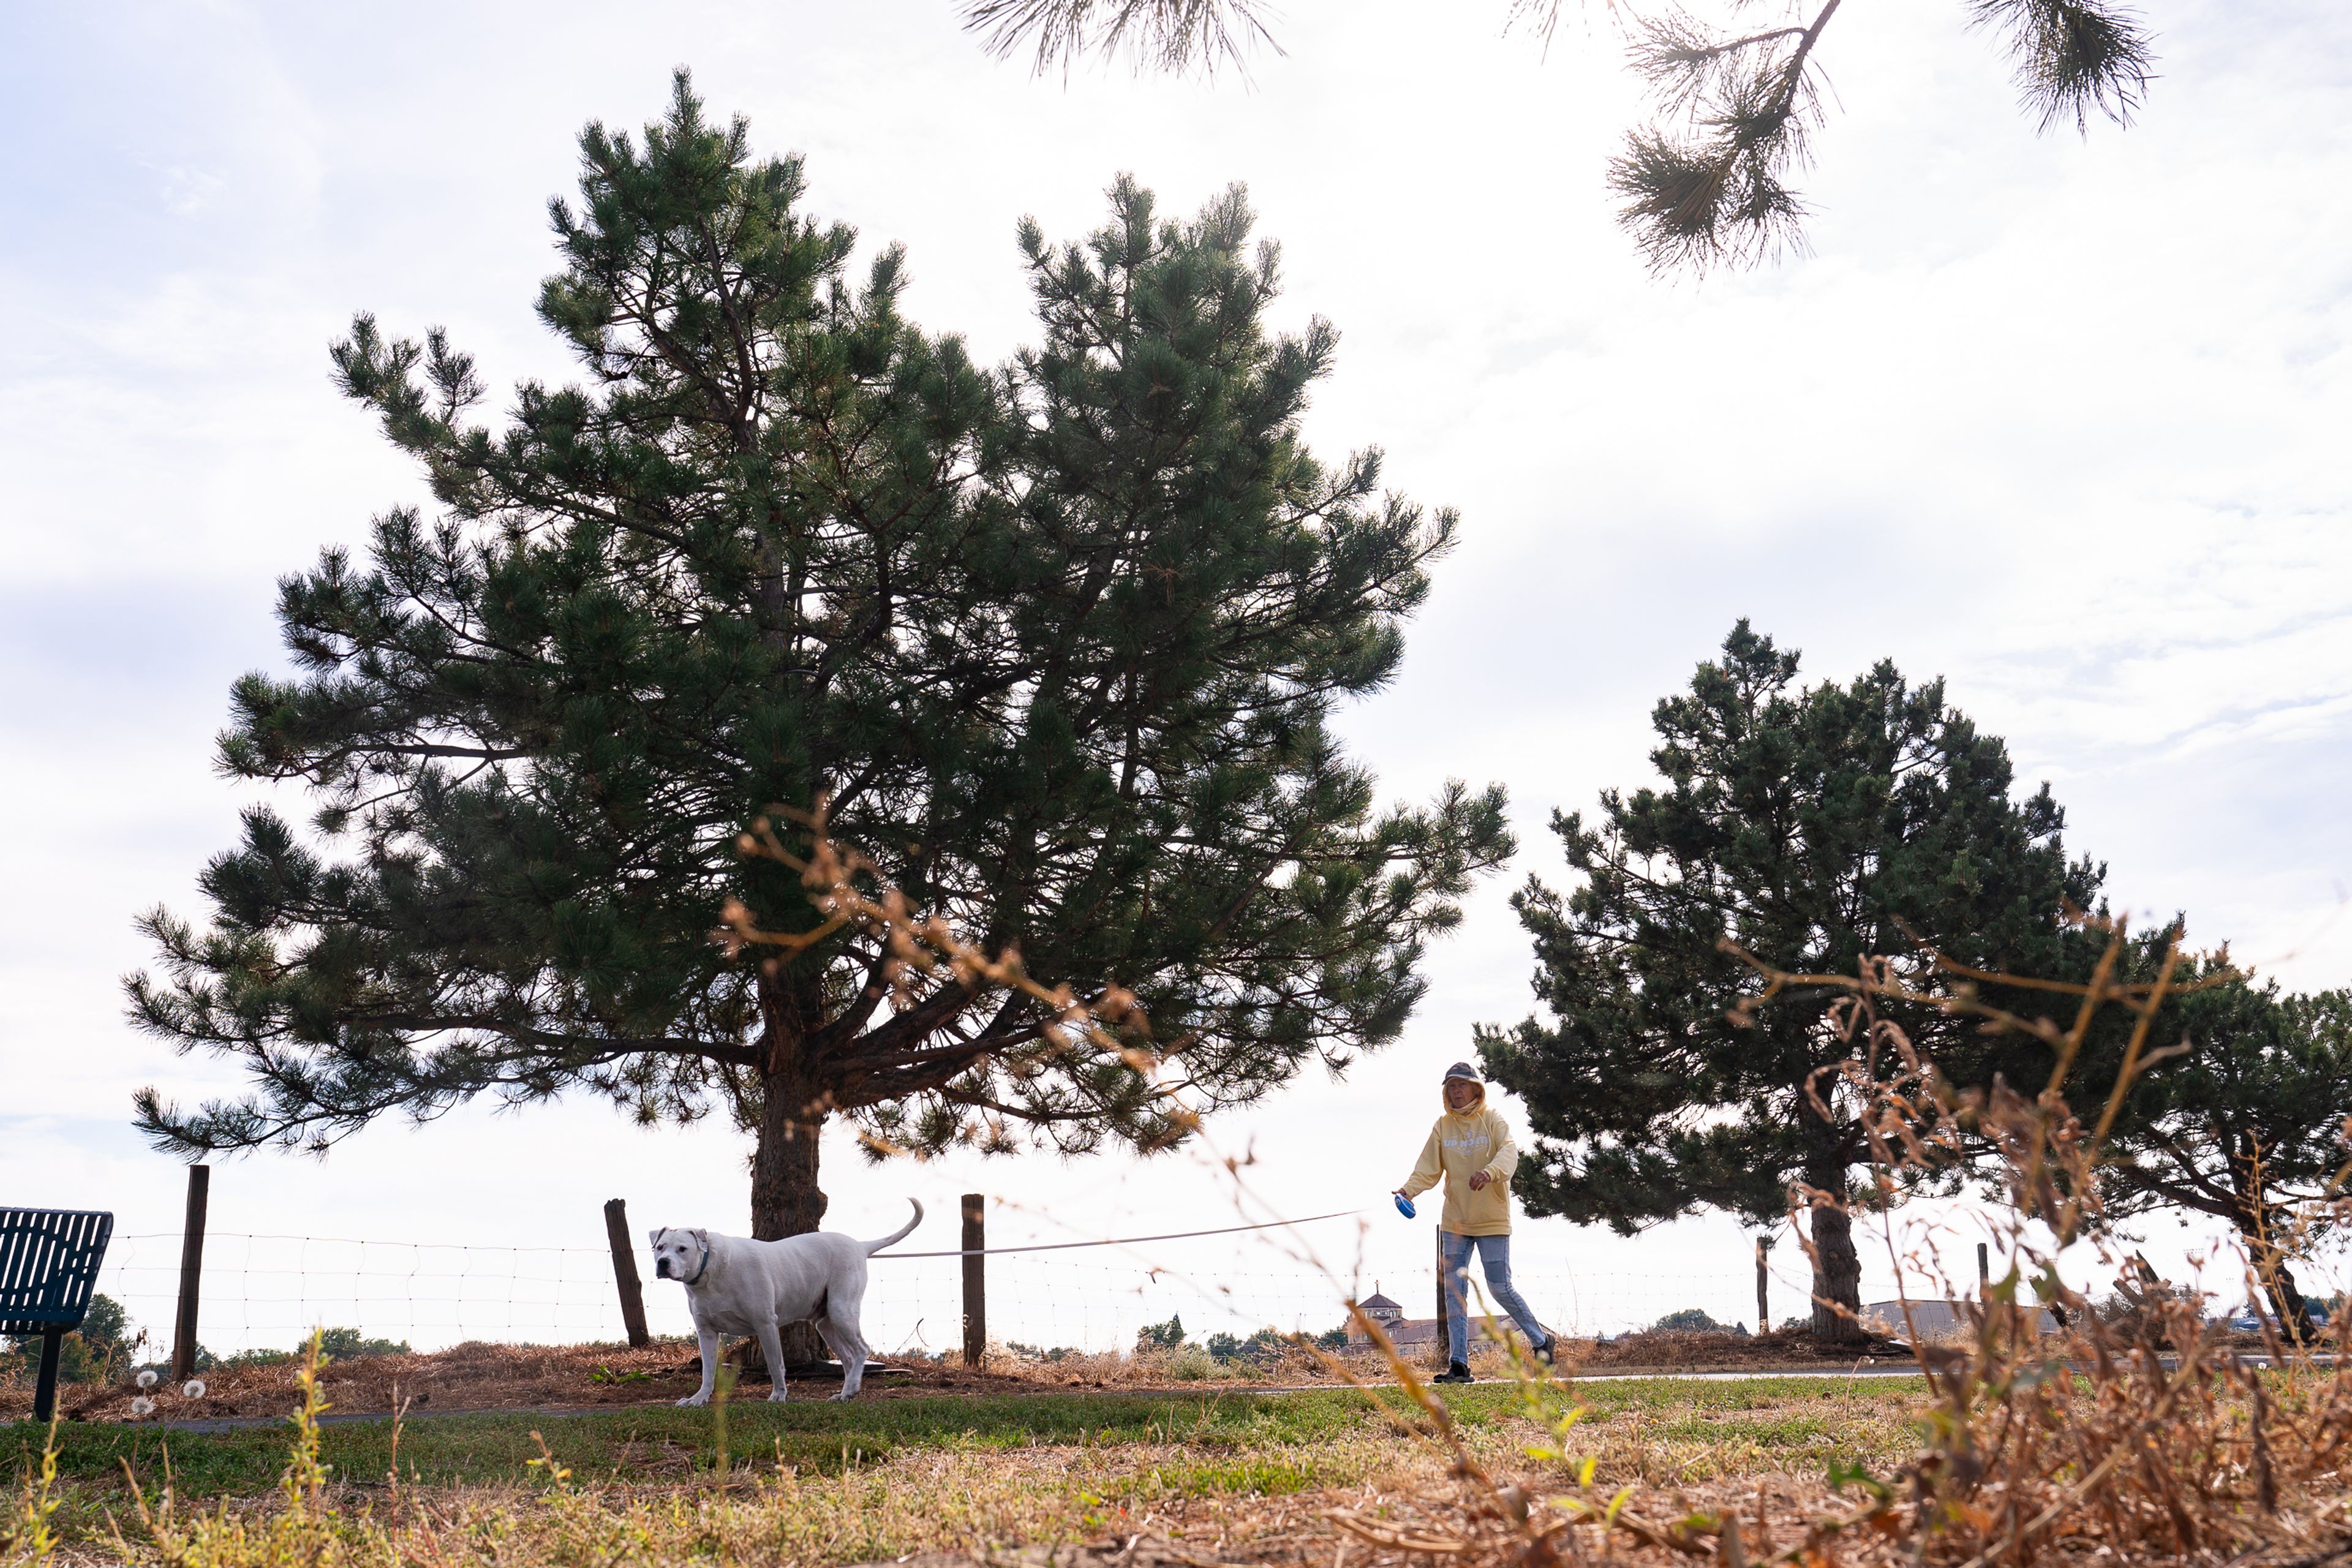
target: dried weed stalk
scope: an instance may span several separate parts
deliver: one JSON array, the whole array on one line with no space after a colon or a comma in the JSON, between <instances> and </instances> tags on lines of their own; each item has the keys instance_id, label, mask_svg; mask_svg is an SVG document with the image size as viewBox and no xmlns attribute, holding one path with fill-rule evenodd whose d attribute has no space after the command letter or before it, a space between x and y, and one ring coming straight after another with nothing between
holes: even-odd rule
<instances>
[{"instance_id":1,"label":"dried weed stalk","mask_svg":"<svg viewBox=\"0 0 2352 1568\"><path fill-rule=\"evenodd\" d=\"M1938 1281L1965 1313L1965 1331L1928 1346L1906 1297L1903 1309L1932 1395L1922 1452L1888 1482L1856 1475L1884 1504L1868 1521L1885 1545L1912 1560L1985 1568L2064 1557L2224 1561L2255 1553L2344 1551L2352 1533L2343 1468L2352 1431L2352 1375L2340 1323L2330 1345L2284 1342L2270 1330L2263 1369L2248 1364L2193 1293L2165 1289L2140 1258L2121 1258L2103 1226L2096 1173L2102 1147L2137 1077L2182 1047L2150 1047L2151 1032L2179 966L2177 938L2154 982L2118 982L2126 932L2114 922L2104 956L2087 984L2028 983L2074 1003L2071 1026L2020 1016L1979 1001L1974 984L2021 983L1935 959L1964 984L1951 995L1913 990L1895 963L1874 960L1852 977L1772 973L1751 1010L1796 987L1843 990L1830 1018L1854 1055L1811 1089L1818 1104L1836 1096L1859 1108L1881 1205L1890 1205L1906 1179L1988 1153L2006 1201L1997 1214L2011 1267L1969 1296L1952 1287L1930 1257L1894 1260ZM1989 1089L1955 1091L1879 1012L1881 1000L1933 1005L2042 1039L2056 1058L2050 1081L2031 1099L1998 1079ZM2095 1121L2086 1126L2062 1092L2102 1009L2126 1007L2134 1024L2117 1079ZM2105 1317L2060 1275L2061 1255L2085 1245L2114 1275L2131 1311ZM2307 1225L2285 1226L2269 1262L2302 1252ZM1839 1205L1839 1195L1800 1189L1790 1194L1799 1210Z\"/></svg>"},{"instance_id":2,"label":"dried weed stalk","mask_svg":"<svg viewBox=\"0 0 2352 1568\"><path fill-rule=\"evenodd\" d=\"M859 929L884 943L890 956L885 969L894 1007L903 1010L915 1005L915 981L945 969L967 990L989 984L1025 995L1053 1009L1036 1044L1019 1050L1040 1060L1092 1048L1123 1064L1153 1086L1172 1134L1179 1138L1198 1129L1200 1118L1159 1078L1165 1054L1152 1048L1149 1020L1133 993L1117 984L1083 997L1066 984L1047 987L1030 976L1014 945L993 954L961 935L942 913L921 913L863 852L831 837L824 800L814 811L775 806L737 839L739 854L776 862L798 873L823 921L800 933L763 931L740 900L728 900L715 938L733 958L752 946L775 950L763 963L777 966L845 929ZM811 844L804 856L787 846L773 819L780 816L805 830ZM881 1156L908 1152L868 1131L858 1136L870 1152ZM1002 1129L991 1126L992 1141L1002 1141Z\"/></svg>"},{"instance_id":3,"label":"dried weed stalk","mask_svg":"<svg viewBox=\"0 0 2352 1568\"><path fill-rule=\"evenodd\" d=\"M2352 1362L2271 1334L2267 1371L2250 1369L2192 1297L2125 1275L2135 1310L2109 1321L2060 1275L2060 1256L2084 1243L2121 1268L2103 1229L2096 1172L2100 1150L2138 1075L2184 1047L2152 1045L2152 1031L2181 966L2176 938L2155 981L2122 981L2126 933L2117 922L2091 980L2078 984L1982 973L1929 955L1959 985L1948 993L1915 990L1902 963L1876 959L1852 976L1771 972L1750 1012L1795 989L1843 990L1830 1019L1854 1054L1811 1089L1860 1106L1880 1201L1889 1205L1912 1177L1988 1158L2003 1190L2007 1270L1962 1301L1964 1331L1931 1345L1905 1301L1906 1323L1931 1394L1921 1452L1891 1479L1833 1469L1832 1485L1861 1489L1860 1507L1810 1521L1797 1543L1760 1559L1827 1568L1841 1556L1990 1568L2059 1555L2215 1561L2256 1551L2336 1548L2352 1539L2352 1510L2339 1468L2352 1455ZM1445 1495L1402 1500L1381 1519L1335 1510L1329 1521L1378 1554L1541 1567L1625 1548L1746 1568L1752 1555L1736 1510L1637 1508L1632 1487L1605 1496L1595 1489L1596 1458L1570 1451L1582 1410L1569 1385L1514 1350L1514 1380L1523 1414L1549 1433L1527 1456L1571 1486L1548 1498L1498 1475L1474 1453L1442 1397L1350 1299L1349 1315L1395 1386L1375 1388L1352 1359L1299 1347L1380 1405L1400 1433L1440 1450L1454 1486ZM797 936L761 932L731 908L724 940L793 952L854 922L890 943L901 978L939 968L1023 992L1055 1008L1060 1040L1111 1050L1156 1086L1159 1058L1129 1043L1149 1033L1129 994L1084 998L1031 979L1013 951L992 956L961 939L940 916L920 916L859 857L831 843L821 813L791 815L812 833L810 853L795 857L763 821L743 847L799 870L826 921ZM2043 1040L2056 1060L2049 1081L2031 1098L2005 1085L1956 1093L1879 1011L1881 1000L1935 1006ZM2074 1113L2063 1093L2095 1020L2118 1005L2135 1021L2116 1085L2090 1126ZM2072 1025L2023 1016L1979 1000L1979 984L2071 998ZM1842 1205L1842 1195L1795 1189L1797 1210ZM2288 1226L2273 1251L2294 1256L2302 1231Z\"/></svg>"}]
</instances>

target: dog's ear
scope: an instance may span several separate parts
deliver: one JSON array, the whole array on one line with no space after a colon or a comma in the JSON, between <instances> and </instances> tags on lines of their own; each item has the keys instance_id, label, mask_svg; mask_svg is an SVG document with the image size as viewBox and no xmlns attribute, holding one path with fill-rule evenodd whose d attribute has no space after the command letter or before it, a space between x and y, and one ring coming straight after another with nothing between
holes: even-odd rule
<instances>
[{"instance_id":1,"label":"dog's ear","mask_svg":"<svg viewBox=\"0 0 2352 1568\"><path fill-rule=\"evenodd\" d=\"M653 1228L648 1234L649 1245L657 1249L663 1237L667 1234L667 1226Z\"/></svg>"},{"instance_id":2,"label":"dog's ear","mask_svg":"<svg viewBox=\"0 0 2352 1568\"><path fill-rule=\"evenodd\" d=\"M709 1244L709 1234L707 1229L697 1228L690 1232L695 1237L699 1245L707 1251Z\"/></svg>"}]
</instances>

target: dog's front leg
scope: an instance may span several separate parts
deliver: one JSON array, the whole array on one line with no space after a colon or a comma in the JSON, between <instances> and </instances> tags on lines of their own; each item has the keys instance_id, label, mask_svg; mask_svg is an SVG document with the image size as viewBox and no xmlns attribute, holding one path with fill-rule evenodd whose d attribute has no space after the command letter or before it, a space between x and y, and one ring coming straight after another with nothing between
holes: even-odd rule
<instances>
[{"instance_id":1,"label":"dog's front leg","mask_svg":"<svg viewBox=\"0 0 2352 1568\"><path fill-rule=\"evenodd\" d=\"M680 1405L692 1406L707 1405L712 1397L715 1386L721 1337L715 1329L698 1321L697 1326L700 1350L701 1381L698 1390L693 1394L677 1402Z\"/></svg>"},{"instance_id":2,"label":"dog's front leg","mask_svg":"<svg viewBox=\"0 0 2352 1568\"><path fill-rule=\"evenodd\" d=\"M759 1324L756 1331L771 1377L772 1385L769 1399L772 1402L783 1402L787 1398L785 1368L782 1355L779 1326L772 1319Z\"/></svg>"}]
</instances>

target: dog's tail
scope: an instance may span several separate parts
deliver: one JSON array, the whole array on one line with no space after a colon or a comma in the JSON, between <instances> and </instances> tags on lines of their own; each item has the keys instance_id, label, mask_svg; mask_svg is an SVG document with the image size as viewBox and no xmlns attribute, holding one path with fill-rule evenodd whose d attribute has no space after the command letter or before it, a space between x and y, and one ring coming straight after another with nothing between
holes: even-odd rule
<instances>
[{"instance_id":1,"label":"dog's tail","mask_svg":"<svg viewBox=\"0 0 2352 1568\"><path fill-rule=\"evenodd\" d=\"M924 1217L924 1210L919 1201L910 1198L909 1202L914 1211L912 1218L901 1228L888 1237L863 1243L867 1254L872 1255L902 1240L916 1229Z\"/></svg>"}]
</instances>

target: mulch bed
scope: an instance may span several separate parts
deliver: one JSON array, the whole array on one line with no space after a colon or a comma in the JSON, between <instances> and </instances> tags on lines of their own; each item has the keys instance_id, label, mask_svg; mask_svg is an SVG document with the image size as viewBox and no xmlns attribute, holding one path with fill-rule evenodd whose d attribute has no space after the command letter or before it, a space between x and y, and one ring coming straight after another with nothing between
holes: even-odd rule
<instances>
[{"instance_id":1,"label":"mulch bed","mask_svg":"<svg viewBox=\"0 0 2352 1568\"><path fill-rule=\"evenodd\" d=\"M1916 1357L1907 1343L1875 1333L1859 1342L1834 1343L1817 1339L1802 1328L1790 1327L1761 1335L1658 1331L1624 1334L1603 1343L1562 1341L1560 1350L1563 1363L1572 1358L1578 1370L1591 1373L1628 1370L1753 1371L1763 1374L1778 1371L1816 1371L1891 1362L1912 1363Z\"/></svg>"},{"instance_id":2,"label":"mulch bed","mask_svg":"<svg viewBox=\"0 0 2352 1568\"><path fill-rule=\"evenodd\" d=\"M551 1346L470 1342L436 1352L353 1357L331 1361L320 1376L332 1409L345 1413L390 1413L404 1403L412 1412L638 1405L681 1399L699 1386L698 1357L692 1342L659 1342L641 1351L620 1345ZM286 1414L295 1402L293 1377L298 1364L290 1362L202 1373L203 1395L192 1399L168 1382L149 1392L157 1406L147 1419L164 1421ZM862 1397L926 1393L1034 1393L1039 1381L919 1363L911 1370L893 1362L887 1372L870 1367ZM130 1402L140 1391L127 1378L110 1384L67 1384L59 1390L58 1414L70 1420L130 1420ZM0 1420L23 1419L30 1415L33 1391L28 1379L0 1384ZM743 1379L765 1386L763 1374Z\"/></svg>"},{"instance_id":3,"label":"mulch bed","mask_svg":"<svg viewBox=\"0 0 2352 1568\"><path fill-rule=\"evenodd\" d=\"M620 1345L551 1346L470 1342L436 1352L357 1357L331 1362L320 1376L331 1406L343 1413L389 1413L405 1402L413 1412L637 1405L681 1399L698 1386L698 1358L692 1342L662 1342L641 1351ZM1561 1368L1594 1374L1620 1371L1753 1371L1821 1370L1911 1360L1907 1349L1884 1338L1856 1345L1823 1346L1798 1330L1760 1336L1656 1332L1625 1335L1606 1343L1562 1341ZM1059 1389L1231 1391L1337 1382L1303 1357L1290 1357L1255 1378L1171 1384L1139 1366L1128 1375L1103 1375L1110 1358L1087 1358L1082 1376L1044 1363L1005 1373L919 1362L870 1369L862 1398L943 1394L1025 1394ZM153 1389L153 1421L282 1415L293 1405L293 1362L205 1372L204 1395L191 1399L169 1383ZM140 1392L126 1379L109 1384L68 1384L60 1390L59 1414L72 1420L130 1420L130 1401ZM33 1387L22 1378L0 1383L0 1421L29 1416ZM824 1383L823 1370L793 1380ZM764 1385L764 1376L754 1370L743 1381Z\"/></svg>"}]
</instances>

